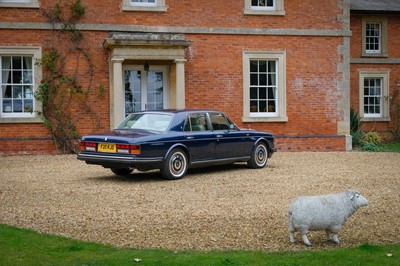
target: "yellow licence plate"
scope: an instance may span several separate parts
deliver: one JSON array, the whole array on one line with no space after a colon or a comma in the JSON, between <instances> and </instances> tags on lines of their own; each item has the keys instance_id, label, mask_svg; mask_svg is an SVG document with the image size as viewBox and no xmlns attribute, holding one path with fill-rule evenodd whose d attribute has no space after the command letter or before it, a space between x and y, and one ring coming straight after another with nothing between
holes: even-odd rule
<instances>
[{"instance_id":1,"label":"yellow licence plate","mask_svg":"<svg viewBox=\"0 0 400 266\"><path fill-rule=\"evenodd\" d=\"M116 144L103 143L99 143L98 146L98 152L103 152L116 153Z\"/></svg>"}]
</instances>

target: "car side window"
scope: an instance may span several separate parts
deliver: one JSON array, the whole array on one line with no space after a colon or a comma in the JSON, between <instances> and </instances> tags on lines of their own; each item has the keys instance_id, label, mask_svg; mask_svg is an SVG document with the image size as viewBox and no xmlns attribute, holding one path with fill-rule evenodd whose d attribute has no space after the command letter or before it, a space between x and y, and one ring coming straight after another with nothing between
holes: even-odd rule
<instances>
[{"instance_id":1,"label":"car side window","mask_svg":"<svg viewBox=\"0 0 400 266\"><path fill-rule=\"evenodd\" d=\"M190 114L186 116L184 131L186 132L201 131L205 131L210 130L209 127L208 119L205 113L196 113L194 114Z\"/></svg>"},{"instance_id":2,"label":"car side window","mask_svg":"<svg viewBox=\"0 0 400 266\"><path fill-rule=\"evenodd\" d=\"M222 114L218 113L210 113L210 117L212 126L214 130L225 130L232 129L231 126L231 125L235 126Z\"/></svg>"}]
</instances>

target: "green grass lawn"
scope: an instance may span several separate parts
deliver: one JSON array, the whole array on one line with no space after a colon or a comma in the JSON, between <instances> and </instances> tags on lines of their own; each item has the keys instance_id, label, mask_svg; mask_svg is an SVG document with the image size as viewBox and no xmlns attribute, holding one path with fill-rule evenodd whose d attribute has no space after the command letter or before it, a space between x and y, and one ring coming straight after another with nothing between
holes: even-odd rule
<instances>
[{"instance_id":1,"label":"green grass lawn","mask_svg":"<svg viewBox=\"0 0 400 266\"><path fill-rule=\"evenodd\" d=\"M98 265L200 265L307 265L400 265L400 244L378 246L365 244L355 248L337 248L325 251L277 252L251 251L213 251L209 252L191 251L181 251L177 252L155 249L147 250L121 249L94 243L85 242L43 234L32 231L4 225L0 225L0 265L79 265L83 266Z\"/></svg>"},{"instance_id":2,"label":"green grass lawn","mask_svg":"<svg viewBox=\"0 0 400 266\"><path fill-rule=\"evenodd\" d=\"M380 145L382 149L382 151L393 151L400 152L400 143L391 143L387 144L382 144Z\"/></svg>"}]
</instances>

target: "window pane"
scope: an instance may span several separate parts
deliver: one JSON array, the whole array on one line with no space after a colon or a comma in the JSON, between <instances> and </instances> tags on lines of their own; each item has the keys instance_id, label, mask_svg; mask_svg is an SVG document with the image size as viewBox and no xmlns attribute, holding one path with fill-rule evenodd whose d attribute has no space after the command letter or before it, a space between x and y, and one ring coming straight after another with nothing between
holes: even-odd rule
<instances>
[{"instance_id":1,"label":"window pane","mask_svg":"<svg viewBox=\"0 0 400 266\"><path fill-rule=\"evenodd\" d=\"M250 101L250 112L258 112L258 101Z\"/></svg>"},{"instance_id":2,"label":"window pane","mask_svg":"<svg viewBox=\"0 0 400 266\"><path fill-rule=\"evenodd\" d=\"M268 61L268 72L276 72L276 61Z\"/></svg>"},{"instance_id":3,"label":"window pane","mask_svg":"<svg viewBox=\"0 0 400 266\"><path fill-rule=\"evenodd\" d=\"M267 75L263 73L262 74L261 73L259 77L260 79L260 84L258 85L265 86L267 85Z\"/></svg>"},{"instance_id":4,"label":"window pane","mask_svg":"<svg viewBox=\"0 0 400 266\"><path fill-rule=\"evenodd\" d=\"M125 116L126 116L137 111L141 111L141 71L134 71L128 70L130 71L125 71Z\"/></svg>"},{"instance_id":5,"label":"window pane","mask_svg":"<svg viewBox=\"0 0 400 266\"><path fill-rule=\"evenodd\" d=\"M33 66L32 61L33 61L32 57L23 57L23 69L26 70L31 70L32 68L32 64Z\"/></svg>"},{"instance_id":6,"label":"window pane","mask_svg":"<svg viewBox=\"0 0 400 266\"><path fill-rule=\"evenodd\" d=\"M267 111L270 112L276 112L276 110L275 101L268 101L268 106Z\"/></svg>"},{"instance_id":7,"label":"window pane","mask_svg":"<svg viewBox=\"0 0 400 266\"><path fill-rule=\"evenodd\" d=\"M250 72L258 72L258 61L251 60L250 63Z\"/></svg>"},{"instance_id":8,"label":"window pane","mask_svg":"<svg viewBox=\"0 0 400 266\"><path fill-rule=\"evenodd\" d=\"M250 77L250 85L258 85L258 74L251 74Z\"/></svg>"},{"instance_id":9,"label":"window pane","mask_svg":"<svg viewBox=\"0 0 400 266\"><path fill-rule=\"evenodd\" d=\"M259 111L262 112L267 112L267 101L260 101L259 104Z\"/></svg>"},{"instance_id":10,"label":"window pane","mask_svg":"<svg viewBox=\"0 0 400 266\"><path fill-rule=\"evenodd\" d=\"M252 87L251 89L250 87L250 99L258 99L258 95L257 90L258 92L257 88Z\"/></svg>"},{"instance_id":11,"label":"window pane","mask_svg":"<svg viewBox=\"0 0 400 266\"><path fill-rule=\"evenodd\" d=\"M23 71L23 83L33 83L32 71Z\"/></svg>"},{"instance_id":12,"label":"window pane","mask_svg":"<svg viewBox=\"0 0 400 266\"><path fill-rule=\"evenodd\" d=\"M259 72L267 72L267 62L265 61L259 61Z\"/></svg>"},{"instance_id":13,"label":"window pane","mask_svg":"<svg viewBox=\"0 0 400 266\"><path fill-rule=\"evenodd\" d=\"M260 88L259 91L259 99L267 99L267 92L266 88Z\"/></svg>"},{"instance_id":14,"label":"window pane","mask_svg":"<svg viewBox=\"0 0 400 266\"><path fill-rule=\"evenodd\" d=\"M149 110L153 110L162 109L163 107L163 72L148 71L147 86L148 86L147 91L147 100L148 108Z\"/></svg>"},{"instance_id":15,"label":"window pane","mask_svg":"<svg viewBox=\"0 0 400 266\"><path fill-rule=\"evenodd\" d=\"M4 86L2 86L2 92L3 98L12 98L12 86L8 85Z\"/></svg>"},{"instance_id":16,"label":"window pane","mask_svg":"<svg viewBox=\"0 0 400 266\"><path fill-rule=\"evenodd\" d=\"M32 113L33 111L33 100L31 99L29 100L24 100L24 112Z\"/></svg>"},{"instance_id":17,"label":"window pane","mask_svg":"<svg viewBox=\"0 0 400 266\"><path fill-rule=\"evenodd\" d=\"M33 87L31 86L24 86L24 95L23 97L27 99L32 99L33 97Z\"/></svg>"},{"instance_id":18,"label":"window pane","mask_svg":"<svg viewBox=\"0 0 400 266\"><path fill-rule=\"evenodd\" d=\"M7 56L3 56L1 57L2 61L2 68L3 72L5 70L7 70L11 69L11 57Z\"/></svg>"},{"instance_id":19,"label":"window pane","mask_svg":"<svg viewBox=\"0 0 400 266\"><path fill-rule=\"evenodd\" d=\"M276 84L276 74L268 74L268 86L275 86Z\"/></svg>"},{"instance_id":20,"label":"window pane","mask_svg":"<svg viewBox=\"0 0 400 266\"><path fill-rule=\"evenodd\" d=\"M23 108L22 107L22 100L14 100L13 103L13 112L22 112Z\"/></svg>"},{"instance_id":21,"label":"window pane","mask_svg":"<svg viewBox=\"0 0 400 266\"><path fill-rule=\"evenodd\" d=\"M12 57L12 68L15 69L20 69L18 70L22 69L22 62L21 57Z\"/></svg>"},{"instance_id":22,"label":"window pane","mask_svg":"<svg viewBox=\"0 0 400 266\"><path fill-rule=\"evenodd\" d=\"M13 89L13 98L22 98L23 94L22 93L22 86L14 86Z\"/></svg>"}]
</instances>

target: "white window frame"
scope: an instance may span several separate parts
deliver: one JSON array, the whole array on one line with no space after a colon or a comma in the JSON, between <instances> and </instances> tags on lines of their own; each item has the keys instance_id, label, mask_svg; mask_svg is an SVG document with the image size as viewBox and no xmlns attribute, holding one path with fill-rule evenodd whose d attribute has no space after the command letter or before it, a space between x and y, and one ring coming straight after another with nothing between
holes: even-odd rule
<instances>
[{"instance_id":1,"label":"white window frame","mask_svg":"<svg viewBox=\"0 0 400 266\"><path fill-rule=\"evenodd\" d=\"M267 6L263 7L257 6L252 6L252 0L244 0L244 14L249 15L274 15L281 16L285 15L284 4L284 0L272 0L275 2L274 3L273 7L269 7Z\"/></svg>"},{"instance_id":2,"label":"white window frame","mask_svg":"<svg viewBox=\"0 0 400 266\"><path fill-rule=\"evenodd\" d=\"M42 51L40 47L0 47L0 56L29 56L33 57L33 63L32 67L33 75L33 94L34 94L39 85L42 78L42 68L35 63L42 58ZM33 123L42 122L38 114L41 110L41 103L34 98L33 99L33 109L32 113L7 113L3 112L3 102L2 95L0 95L0 100L1 104L0 109L0 123ZM2 77L0 75L0 83L2 83L1 79Z\"/></svg>"},{"instance_id":3,"label":"white window frame","mask_svg":"<svg viewBox=\"0 0 400 266\"><path fill-rule=\"evenodd\" d=\"M243 54L243 115L242 122L287 122L288 120L286 113L286 51L244 51ZM256 113L250 112L250 60L273 60L277 62L277 75L276 108L275 112L266 112Z\"/></svg>"},{"instance_id":4,"label":"white window frame","mask_svg":"<svg viewBox=\"0 0 400 266\"><path fill-rule=\"evenodd\" d=\"M38 8L40 7L39 0L0 0L0 7L4 7L21 8Z\"/></svg>"},{"instance_id":5,"label":"white window frame","mask_svg":"<svg viewBox=\"0 0 400 266\"><path fill-rule=\"evenodd\" d=\"M385 17L363 17L362 20L362 56L365 57L387 57L388 55L387 42L387 18ZM367 50L366 47L367 37L366 33L366 29L368 24L379 24L380 26L380 37L379 50Z\"/></svg>"},{"instance_id":6,"label":"white window frame","mask_svg":"<svg viewBox=\"0 0 400 266\"><path fill-rule=\"evenodd\" d=\"M390 121L389 102L389 71L360 71L359 74L359 113L362 121L367 122L372 121L370 122L383 121ZM381 102L381 114L368 114L364 112L364 80L368 78L382 79Z\"/></svg>"},{"instance_id":7,"label":"white window frame","mask_svg":"<svg viewBox=\"0 0 400 266\"><path fill-rule=\"evenodd\" d=\"M123 0L122 6L122 10L125 11L134 11L153 12L167 12L168 6L166 6L165 1L166 0L155 0L155 3L148 3L142 2L136 3L131 0Z\"/></svg>"}]
</instances>

